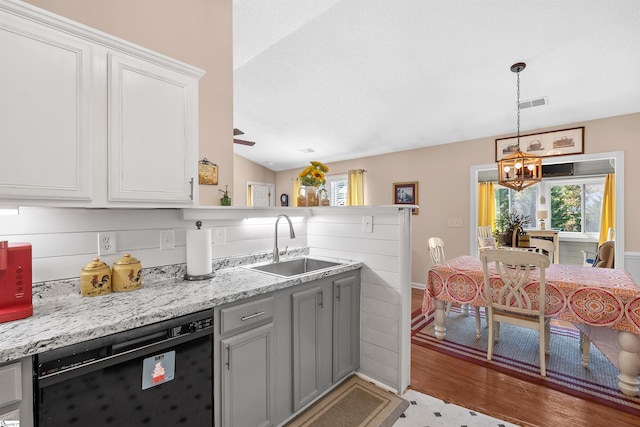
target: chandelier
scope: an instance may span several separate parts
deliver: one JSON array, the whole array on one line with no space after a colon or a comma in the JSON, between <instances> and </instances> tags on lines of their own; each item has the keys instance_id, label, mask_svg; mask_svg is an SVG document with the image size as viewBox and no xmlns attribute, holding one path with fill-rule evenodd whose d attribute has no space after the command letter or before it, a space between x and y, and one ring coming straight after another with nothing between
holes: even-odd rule
<instances>
[{"instance_id":1,"label":"chandelier","mask_svg":"<svg viewBox=\"0 0 640 427\"><path fill-rule=\"evenodd\" d=\"M511 66L511 71L517 74L517 144L514 146L509 146L504 150L508 150L512 147L517 148L514 152L501 159L498 163L498 183L503 186L519 191L541 181L542 169L542 163L541 158L532 154L520 151L520 72L526 67L525 63L520 62Z\"/></svg>"}]
</instances>

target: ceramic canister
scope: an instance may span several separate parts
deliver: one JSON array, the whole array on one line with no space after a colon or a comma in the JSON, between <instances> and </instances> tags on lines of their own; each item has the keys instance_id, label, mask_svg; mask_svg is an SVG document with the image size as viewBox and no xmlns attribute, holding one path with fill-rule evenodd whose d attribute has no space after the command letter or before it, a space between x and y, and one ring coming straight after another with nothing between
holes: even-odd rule
<instances>
[{"instance_id":1,"label":"ceramic canister","mask_svg":"<svg viewBox=\"0 0 640 427\"><path fill-rule=\"evenodd\" d=\"M128 253L125 253L124 256L116 261L113 266L113 291L129 291L139 289L142 284L142 277L141 275L142 271L141 262L137 259L133 257Z\"/></svg>"},{"instance_id":2,"label":"ceramic canister","mask_svg":"<svg viewBox=\"0 0 640 427\"><path fill-rule=\"evenodd\" d=\"M83 268L81 272L80 284L82 296L94 296L103 295L111 292L111 270L108 265L97 258L95 258Z\"/></svg>"}]
</instances>

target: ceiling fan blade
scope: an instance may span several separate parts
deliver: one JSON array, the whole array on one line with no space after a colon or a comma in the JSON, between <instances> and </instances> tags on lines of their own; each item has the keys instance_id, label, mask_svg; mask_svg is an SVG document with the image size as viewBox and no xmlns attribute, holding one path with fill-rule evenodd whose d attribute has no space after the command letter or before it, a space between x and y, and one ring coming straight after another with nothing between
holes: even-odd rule
<instances>
[{"instance_id":1,"label":"ceiling fan blade","mask_svg":"<svg viewBox=\"0 0 640 427\"><path fill-rule=\"evenodd\" d=\"M234 128L234 136L241 135L242 135L245 133L240 130L236 128Z\"/></svg>"},{"instance_id":2,"label":"ceiling fan blade","mask_svg":"<svg viewBox=\"0 0 640 427\"><path fill-rule=\"evenodd\" d=\"M234 138L233 142L238 144L250 146L254 146L255 144L256 143L252 141L248 141Z\"/></svg>"}]
</instances>

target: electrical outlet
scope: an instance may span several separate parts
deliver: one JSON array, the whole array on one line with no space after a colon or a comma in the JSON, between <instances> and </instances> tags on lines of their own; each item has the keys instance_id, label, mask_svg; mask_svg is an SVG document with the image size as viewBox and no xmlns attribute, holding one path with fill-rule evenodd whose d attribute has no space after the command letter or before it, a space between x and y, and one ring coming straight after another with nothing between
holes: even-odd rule
<instances>
[{"instance_id":1,"label":"electrical outlet","mask_svg":"<svg viewBox=\"0 0 640 427\"><path fill-rule=\"evenodd\" d=\"M175 241L175 235L174 230L161 230L160 233L160 250L167 250L174 249Z\"/></svg>"},{"instance_id":2,"label":"electrical outlet","mask_svg":"<svg viewBox=\"0 0 640 427\"><path fill-rule=\"evenodd\" d=\"M116 236L116 232L98 232L98 254L102 256L103 255L115 254L117 246Z\"/></svg>"},{"instance_id":3,"label":"electrical outlet","mask_svg":"<svg viewBox=\"0 0 640 427\"><path fill-rule=\"evenodd\" d=\"M214 245L218 245L227 243L226 242L226 227L214 227Z\"/></svg>"}]
</instances>

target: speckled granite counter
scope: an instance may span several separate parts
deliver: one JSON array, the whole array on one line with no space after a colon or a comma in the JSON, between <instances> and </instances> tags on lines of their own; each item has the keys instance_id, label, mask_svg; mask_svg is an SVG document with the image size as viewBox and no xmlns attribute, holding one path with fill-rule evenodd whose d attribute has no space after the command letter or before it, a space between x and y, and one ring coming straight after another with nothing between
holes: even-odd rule
<instances>
[{"instance_id":1,"label":"speckled granite counter","mask_svg":"<svg viewBox=\"0 0 640 427\"><path fill-rule=\"evenodd\" d=\"M34 315L28 318L0 324L0 363L6 362L72 344L154 323L247 298L363 267L361 262L351 262L329 269L290 278L284 278L248 269L241 265L265 261L256 257L237 261L225 260L214 265L215 277L205 281L186 281L182 279L185 268L184 264L143 270L143 285L141 289L129 292L108 294L96 297L81 297L79 293L79 280L56 281L55 286L33 286Z\"/></svg>"}]
</instances>

